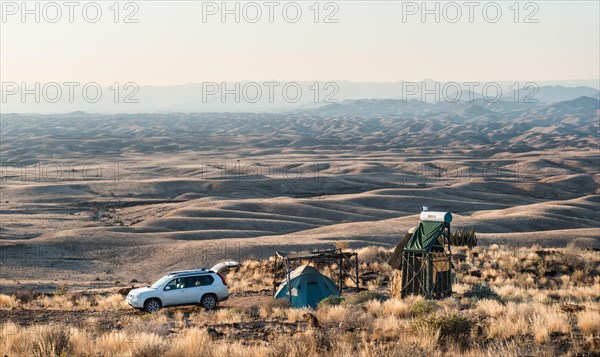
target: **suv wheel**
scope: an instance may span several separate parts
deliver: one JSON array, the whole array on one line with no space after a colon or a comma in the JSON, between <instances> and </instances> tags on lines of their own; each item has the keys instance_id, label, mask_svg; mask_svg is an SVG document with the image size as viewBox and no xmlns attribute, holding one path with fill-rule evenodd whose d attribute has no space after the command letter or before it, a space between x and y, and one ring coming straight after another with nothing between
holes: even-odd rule
<instances>
[{"instance_id":1,"label":"suv wheel","mask_svg":"<svg viewBox=\"0 0 600 357\"><path fill-rule=\"evenodd\" d=\"M155 313L159 311L161 307L159 300L155 299L150 299L146 301L144 305L144 310L147 312L151 313Z\"/></svg>"},{"instance_id":2,"label":"suv wheel","mask_svg":"<svg viewBox=\"0 0 600 357\"><path fill-rule=\"evenodd\" d=\"M212 309L216 308L218 302L216 296L212 294L207 294L202 297L201 302L201 306L208 310L212 310Z\"/></svg>"}]
</instances>

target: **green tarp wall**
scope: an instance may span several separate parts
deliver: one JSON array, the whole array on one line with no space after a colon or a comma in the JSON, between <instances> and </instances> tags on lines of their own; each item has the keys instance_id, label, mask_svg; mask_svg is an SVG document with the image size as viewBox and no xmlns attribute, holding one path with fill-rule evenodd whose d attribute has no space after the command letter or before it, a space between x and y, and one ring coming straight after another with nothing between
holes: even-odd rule
<instances>
[{"instance_id":1,"label":"green tarp wall","mask_svg":"<svg viewBox=\"0 0 600 357\"><path fill-rule=\"evenodd\" d=\"M403 251L422 252L429 252L434 244L436 243L438 236L441 232L445 222L425 222L421 222L419 226L414 233L405 247Z\"/></svg>"}]
</instances>

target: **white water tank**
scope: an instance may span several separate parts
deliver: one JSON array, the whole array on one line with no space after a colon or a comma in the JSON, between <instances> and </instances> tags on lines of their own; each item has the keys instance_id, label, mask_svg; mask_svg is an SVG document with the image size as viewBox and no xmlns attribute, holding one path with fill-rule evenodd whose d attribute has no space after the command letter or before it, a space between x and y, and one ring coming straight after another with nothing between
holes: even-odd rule
<instances>
[{"instance_id":1,"label":"white water tank","mask_svg":"<svg viewBox=\"0 0 600 357\"><path fill-rule=\"evenodd\" d=\"M420 221L440 222L451 223L452 219L452 214L448 212L446 212L423 211L420 215Z\"/></svg>"}]
</instances>

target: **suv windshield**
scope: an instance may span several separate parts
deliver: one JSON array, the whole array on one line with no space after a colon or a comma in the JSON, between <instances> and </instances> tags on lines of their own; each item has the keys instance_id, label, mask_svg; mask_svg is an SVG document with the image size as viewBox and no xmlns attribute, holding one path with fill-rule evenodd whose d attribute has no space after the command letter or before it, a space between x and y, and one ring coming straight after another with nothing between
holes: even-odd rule
<instances>
[{"instance_id":1,"label":"suv windshield","mask_svg":"<svg viewBox=\"0 0 600 357\"><path fill-rule=\"evenodd\" d=\"M169 282L172 278L172 276L164 276L153 284L153 285L150 286L150 288L157 289Z\"/></svg>"}]
</instances>

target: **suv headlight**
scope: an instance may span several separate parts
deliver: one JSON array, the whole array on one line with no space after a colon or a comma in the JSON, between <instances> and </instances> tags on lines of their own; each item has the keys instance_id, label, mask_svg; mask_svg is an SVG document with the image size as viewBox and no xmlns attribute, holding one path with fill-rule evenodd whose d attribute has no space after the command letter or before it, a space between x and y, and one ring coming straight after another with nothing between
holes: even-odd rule
<instances>
[{"instance_id":1,"label":"suv headlight","mask_svg":"<svg viewBox=\"0 0 600 357\"><path fill-rule=\"evenodd\" d=\"M141 297L141 293L136 295L135 294L135 298L140 298Z\"/></svg>"}]
</instances>

